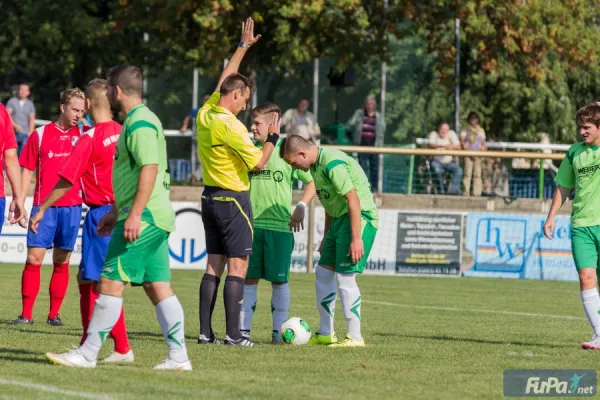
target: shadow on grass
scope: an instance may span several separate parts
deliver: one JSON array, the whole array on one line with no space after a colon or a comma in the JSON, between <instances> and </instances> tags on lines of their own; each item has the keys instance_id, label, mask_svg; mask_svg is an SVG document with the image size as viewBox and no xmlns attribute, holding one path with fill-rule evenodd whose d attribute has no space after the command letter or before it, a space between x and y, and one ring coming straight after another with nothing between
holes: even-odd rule
<instances>
[{"instance_id":1,"label":"shadow on grass","mask_svg":"<svg viewBox=\"0 0 600 400\"><path fill-rule=\"evenodd\" d=\"M38 355L41 353L37 352L28 350L11 348L0 348L0 355L4 353L11 354L17 354L17 355L21 354L26 355Z\"/></svg>"},{"instance_id":2,"label":"shadow on grass","mask_svg":"<svg viewBox=\"0 0 600 400\"><path fill-rule=\"evenodd\" d=\"M400 337L420 339L439 341L450 341L470 343L490 344L505 345L528 346L551 348L569 348L574 346L566 344L561 345L545 343L530 343L515 341L503 341L483 339L469 338L465 338L445 336L430 336L408 335L396 335ZM382 336L392 336L387 334L375 334Z\"/></svg>"},{"instance_id":3,"label":"shadow on grass","mask_svg":"<svg viewBox=\"0 0 600 400\"><path fill-rule=\"evenodd\" d=\"M14 326L10 326L8 330L10 331L17 332L24 334L33 334L47 335L70 336L74 336L80 338L82 333L81 329L70 329L58 328L54 331L38 330L33 327L29 329L25 328L21 328Z\"/></svg>"},{"instance_id":4,"label":"shadow on grass","mask_svg":"<svg viewBox=\"0 0 600 400\"><path fill-rule=\"evenodd\" d=\"M129 338L132 339L151 339L164 340L163 335L159 332L146 332L132 331L128 331L127 333ZM197 340L196 336L187 335L185 336L186 340Z\"/></svg>"},{"instance_id":5,"label":"shadow on grass","mask_svg":"<svg viewBox=\"0 0 600 400\"><path fill-rule=\"evenodd\" d=\"M35 363L38 364L43 364L47 363L47 362L40 353L22 349L18 349L0 348L0 360Z\"/></svg>"}]
</instances>

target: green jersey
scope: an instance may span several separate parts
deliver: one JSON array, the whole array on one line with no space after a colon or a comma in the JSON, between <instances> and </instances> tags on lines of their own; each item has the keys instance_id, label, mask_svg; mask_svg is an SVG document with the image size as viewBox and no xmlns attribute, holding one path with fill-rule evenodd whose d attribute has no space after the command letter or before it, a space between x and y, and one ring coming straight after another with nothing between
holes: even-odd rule
<instances>
[{"instance_id":1,"label":"green jersey","mask_svg":"<svg viewBox=\"0 0 600 400\"><path fill-rule=\"evenodd\" d=\"M319 154L316 164L311 167L311 172L314 179L318 197L328 215L334 218L338 218L348 213L348 203L345 196L350 190L355 189L360 200L362 214L376 229L378 225L378 212L370 188L370 184L363 170L354 158L339 150L319 148Z\"/></svg>"},{"instance_id":2,"label":"green jersey","mask_svg":"<svg viewBox=\"0 0 600 400\"><path fill-rule=\"evenodd\" d=\"M254 227L264 229L285 232L290 232L289 222L291 218L292 184L296 178L306 183L312 182L312 177L310 173L299 170L294 170L279 155L281 140L280 140L263 170L250 172L250 198L254 221ZM262 148L261 144L256 146Z\"/></svg>"},{"instance_id":3,"label":"green jersey","mask_svg":"<svg viewBox=\"0 0 600 400\"><path fill-rule=\"evenodd\" d=\"M119 220L126 219L137 191L141 167L145 165L158 164L158 172L152 192L142 215L142 220L154 225L163 230L171 233L175 228L175 215L170 200L170 178L167 166L167 160L166 143L161 122L155 114L142 104L130 110L126 117L117 145L113 170L113 187L115 198L115 205L118 210Z\"/></svg>"},{"instance_id":4,"label":"green jersey","mask_svg":"<svg viewBox=\"0 0 600 400\"><path fill-rule=\"evenodd\" d=\"M575 188L575 197L572 206L572 212L571 223L573 228L600 225L600 147L596 146L590 146L580 142L571 146L561 164L555 179L557 184L568 189Z\"/></svg>"}]
</instances>

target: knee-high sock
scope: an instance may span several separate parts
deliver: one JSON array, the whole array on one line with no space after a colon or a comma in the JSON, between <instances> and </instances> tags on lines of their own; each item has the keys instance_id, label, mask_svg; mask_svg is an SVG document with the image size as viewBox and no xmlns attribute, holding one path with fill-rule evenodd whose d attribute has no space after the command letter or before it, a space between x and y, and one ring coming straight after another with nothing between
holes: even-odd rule
<instances>
[{"instance_id":1,"label":"knee-high sock","mask_svg":"<svg viewBox=\"0 0 600 400\"><path fill-rule=\"evenodd\" d=\"M184 315L182 307L177 297L173 295L162 301L156 305L157 319L166 343L169 349L169 358L179 363L184 362L189 360L186 349L184 327Z\"/></svg>"},{"instance_id":2,"label":"knee-high sock","mask_svg":"<svg viewBox=\"0 0 600 400\"><path fill-rule=\"evenodd\" d=\"M121 312L116 324L110 332L110 336L114 339L114 349L117 353L124 354L128 353L131 349L128 338L125 321L124 313L124 309L122 306Z\"/></svg>"},{"instance_id":3,"label":"knee-high sock","mask_svg":"<svg viewBox=\"0 0 600 400\"><path fill-rule=\"evenodd\" d=\"M69 280L69 263L54 263L54 267L49 287L50 301L50 308L48 318L53 318L58 316L62 304L67 291Z\"/></svg>"},{"instance_id":4,"label":"knee-high sock","mask_svg":"<svg viewBox=\"0 0 600 400\"><path fill-rule=\"evenodd\" d=\"M317 309L318 309L320 316L320 325L317 333L324 335L331 335L334 331L333 323L334 318L336 295L336 288L334 276L334 272L318 265L315 270L316 279L315 281Z\"/></svg>"},{"instance_id":5,"label":"knee-high sock","mask_svg":"<svg viewBox=\"0 0 600 400\"><path fill-rule=\"evenodd\" d=\"M212 327L212 317L218 293L218 288L221 280L216 276L205 273L202 280L199 290L199 308L200 334L201 334L210 339L214 334Z\"/></svg>"},{"instance_id":6,"label":"knee-high sock","mask_svg":"<svg viewBox=\"0 0 600 400\"><path fill-rule=\"evenodd\" d=\"M361 327L361 295L355 279L356 273L345 274L337 273L337 278L344 315L348 322L348 333L354 340L362 340Z\"/></svg>"},{"instance_id":7,"label":"knee-high sock","mask_svg":"<svg viewBox=\"0 0 600 400\"><path fill-rule=\"evenodd\" d=\"M245 284L243 292L243 301L241 309L240 318L240 327L241 331L250 332L252 324L253 316L256 308L257 300L257 285L251 285Z\"/></svg>"},{"instance_id":8,"label":"knee-high sock","mask_svg":"<svg viewBox=\"0 0 600 400\"><path fill-rule=\"evenodd\" d=\"M582 303L590 324L594 330L595 334L600 335L600 297L597 288L593 288L581 292Z\"/></svg>"},{"instance_id":9,"label":"knee-high sock","mask_svg":"<svg viewBox=\"0 0 600 400\"><path fill-rule=\"evenodd\" d=\"M22 295L22 311L21 316L29 319L33 319L33 310L36 299L40 289L41 271L41 264L34 264L26 263L22 275L21 291Z\"/></svg>"},{"instance_id":10,"label":"knee-high sock","mask_svg":"<svg viewBox=\"0 0 600 400\"><path fill-rule=\"evenodd\" d=\"M123 298L108 295L100 294L95 304L92 316L88 327L87 338L79 350L84 357L90 361L96 360L99 352L106 338L117 322L122 311Z\"/></svg>"},{"instance_id":11,"label":"knee-high sock","mask_svg":"<svg viewBox=\"0 0 600 400\"><path fill-rule=\"evenodd\" d=\"M240 314L243 300L244 284L244 278L232 276L227 276L224 288L224 298L226 318L226 333L229 338L236 340L240 338Z\"/></svg>"},{"instance_id":12,"label":"knee-high sock","mask_svg":"<svg viewBox=\"0 0 600 400\"><path fill-rule=\"evenodd\" d=\"M89 324L98 295L93 283L79 284L80 302L80 308L81 320L83 331L82 338L80 344L84 343L87 337L87 331Z\"/></svg>"},{"instance_id":13,"label":"knee-high sock","mask_svg":"<svg viewBox=\"0 0 600 400\"><path fill-rule=\"evenodd\" d=\"M289 283L286 283L282 285L272 285L272 291L271 304L272 312L273 332L280 332L280 328L283 322L288 319L288 315L290 304L290 292Z\"/></svg>"}]
</instances>

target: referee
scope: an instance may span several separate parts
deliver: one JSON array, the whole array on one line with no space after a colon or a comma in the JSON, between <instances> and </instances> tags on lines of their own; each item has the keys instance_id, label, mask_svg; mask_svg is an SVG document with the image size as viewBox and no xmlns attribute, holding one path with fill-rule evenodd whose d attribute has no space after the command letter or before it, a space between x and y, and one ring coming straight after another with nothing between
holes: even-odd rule
<instances>
[{"instance_id":1,"label":"referee","mask_svg":"<svg viewBox=\"0 0 600 400\"><path fill-rule=\"evenodd\" d=\"M235 117L240 111L245 110L250 94L249 80L236 72L248 48L259 39L260 35L254 36L254 21L249 17L242 25L241 41L221 76L215 92L200 110L196 119L199 156L203 165L205 187L202 197L202 215L208 256L207 269L200 286L200 332L198 344L220 344L212 329L211 322L221 276L227 263L228 271L224 289L224 299L226 315L226 335L223 342L227 345L252 346L254 342L240 335L240 315L248 258L252 251L253 231L253 221L248 191L250 186L248 173L252 170L260 170L264 168L279 138L279 117L275 118L269 127L269 135L262 151L255 146L249 138L247 128Z\"/></svg>"}]
</instances>

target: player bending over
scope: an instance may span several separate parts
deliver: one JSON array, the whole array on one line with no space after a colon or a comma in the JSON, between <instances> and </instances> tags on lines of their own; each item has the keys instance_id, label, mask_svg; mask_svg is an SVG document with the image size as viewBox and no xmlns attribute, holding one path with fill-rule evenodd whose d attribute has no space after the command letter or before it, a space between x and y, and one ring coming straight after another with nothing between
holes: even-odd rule
<instances>
[{"instance_id":1,"label":"player bending over","mask_svg":"<svg viewBox=\"0 0 600 400\"><path fill-rule=\"evenodd\" d=\"M113 232L99 283L99 293L88 328L86 340L79 348L63 354L46 353L47 359L54 363L74 367L95 367L98 354L107 335L112 330L122 314L123 292L126 284L143 285L145 292L155 306L159 325L169 350L168 357L154 369L192 370L192 366L187 355L184 332L184 313L179 301L171 289L170 278L168 235L175 229L175 216L169 197L170 180L167 164L166 142L161 122L142 102L142 72L134 66L120 66L112 69L108 75L108 98L112 107L126 116L116 149L113 173L113 184L115 204L98 224L98 232L103 235Z\"/></svg>"},{"instance_id":2,"label":"player bending over","mask_svg":"<svg viewBox=\"0 0 600 400\"><path fill-rule=\"evenodd\" d=\"M249 339L253 316L257 301L257 286L260 279L264 279L272 283L271 305L273 324L272 340L275 344L280 342L279 328L287 318L290 304L289 274L292 254L294 246L294 236L291 230L299 231L303 226L306 204L310 202L316 193L311 173L300 170L293 170L279 155L280 140L265 167L262 171L254 171L250 173L250 198L254 220L254 236L248 270L246 275L240 323L242 335ZM278 131L280 108L272 103L265 103L254 108L251 113L252 123L251 130L259 148L263 146L270 131ZM303 196L292 216L290 209L292 201L292 184L295 179L301 179L306 185Z\"/></svg>"},{"instance_id":3,"label":"player bending over","mask_svg":"<svg viewBox=\"0 0 600 400\"><path fill-rule=\"evenodd\" d=\"M341 151L318 147L298 136L292 136L283 140L280 147L281 157L293 168L311 172L319 198L326 212L324 237L319 250L321 254L319 264L316 268L316 300L320 318L320 327L309 343L344 347L365 346L361 331L361 295L355 279L356 273L362 273L376 236L378 221L378 212L372 196L368 180L363 170L355 160ZM333 324L336 290L334 274L337 278L343 310L348 323L348 333L343 341L337 342Z\"/></svg>"},{"instance_id":4,"label":"player bending over","mask_svg":"<svg viewBox=\"0 0 600 400\"><path fill-rule=\"evenodd\" d=\"M81 320L83 328L83 334L80 344L84 342L87 336L87 330L95 302L98 297L97 287L111 236L100 236L97 232L98 222L113 208L114 200L112 182L113 158L122 126L112 120L110 106L107 96L107 84L105 80L97 79L89 82L85 93L88 113L94 122L94 127L83 134L70 156L58 172L60 179L50 194L30 221L30 230L36 233L40 223L44 218L45 212L64 196L77 182L81 182L83 199L89 208L84 221L82 243L82 257L77 277L79 283ZM123 311L109 335L114 339L114 352L102 361L106 362L133 362L134 358L127 336Z\"/></svg>"},{"instance_id":5,"label":"player bending over","mask_svg":"<svg viewBox=\"0 0 600 400\"><path fill-rule=\"evenodd\" d=\"M8 113L3 104L0 103L0 166L5 166L7 174L12 190L13 198L9 207L8 221L12 224L20 222L26 218L24 207L24 198L22 197L21 182L21 172L16 150L17 144L11 118ZM3 221L5 213L6 200L4 186L4 176L0 180L0 215ZM0 221L0 234L1 232L3 223Z\"/></svg>"},{"instance_id":6,"label":"player bending over","mask_svg":"<svg viewBox=\"0 0 600 400\"><path fill-rule=\"evenodd\" d=\"M594 335L591 340L582 344L582 348L600 350L600 299L597 287L597 276L600 263L600 197L597 192L600 185L600 174L598 170L600 166L600 103L592 103L581 108L577 113L576 119L582 141L571 146L561 164L555 179L557 186L548 216L543 228L545 236L551 241L554 230L556 215L568 197L571 190L575 188L575 197L572 205L571 226L571 237L573 258L579 277L583 308L594 331Z\"/></svg>"},{"instance_id":7,"label":"player bending over","mask_svg":"<svg viewBox=\"0 0 600 400\"><path fill-rule=\"evenodd\" d=\"M59 312L68 287L69 277L69 260L75 245L81 219L82 205L78 181L62 198L46 211L44 219L35 232L27 231L27 258L22 277L22 311L19 317L10 323L14 325L33 324L33 308L40 289L41 267L47 249L53 248L53 271L49 286L50 306L47 323L54 326L64 326L59 316ZM58 172L69 157L82 132L76 125L85 110L85 95L78 87L62 92L60 98L60 116L57 122L53 122L38 128L30 134L20 158L20 163L23 168L22 175L22 197L25 198L28 193L33 172L36 172L35 190L31 215L35 215L60 178Z\"/></svg>"}]
</instances>

